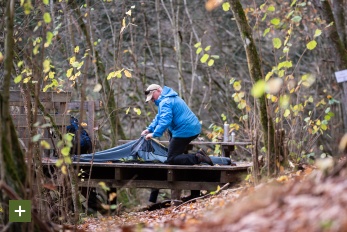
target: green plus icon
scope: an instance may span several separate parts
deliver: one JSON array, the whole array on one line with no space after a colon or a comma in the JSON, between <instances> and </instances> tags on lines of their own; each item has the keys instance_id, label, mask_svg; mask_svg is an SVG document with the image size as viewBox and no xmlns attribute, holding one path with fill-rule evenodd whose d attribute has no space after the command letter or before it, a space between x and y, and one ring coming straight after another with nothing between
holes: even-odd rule
<instances>
[{"instance_id":1,"label":"green plus icon","mask_svg":"<svg viewBox=\"0 0 347 232\"><path fill-rule=\"evenodd\" d=\"M29 200L10 200L9 203L9 222L31 222L31 201Z\"/></svg>"}]
</instances>

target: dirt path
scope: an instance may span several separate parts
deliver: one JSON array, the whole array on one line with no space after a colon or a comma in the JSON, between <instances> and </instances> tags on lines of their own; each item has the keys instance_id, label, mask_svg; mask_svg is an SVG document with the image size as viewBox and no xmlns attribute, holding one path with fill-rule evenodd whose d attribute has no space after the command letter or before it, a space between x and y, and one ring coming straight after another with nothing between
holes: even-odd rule
<instances>
[{"instance_id":1,"label":"dirt path","mask_svg":"<svg viewBox=\"0 0 347 232\"><path fill-rule=\"evenodd\" d=\"M278 231L309 231L347 231L347 179L345 173L333 178L323 178L323 173L309 166L302 172L290 173L253 188L248 182L237 188L225 190L216 195L177 207L173 207L152 211L124 213L119 216L102 217L98 219L92 218L88 219L79 228L83 231L181 231L197 232L210 231L216 232L229 231L255 231L259 232Z\"/></svg>"}]
</instances>

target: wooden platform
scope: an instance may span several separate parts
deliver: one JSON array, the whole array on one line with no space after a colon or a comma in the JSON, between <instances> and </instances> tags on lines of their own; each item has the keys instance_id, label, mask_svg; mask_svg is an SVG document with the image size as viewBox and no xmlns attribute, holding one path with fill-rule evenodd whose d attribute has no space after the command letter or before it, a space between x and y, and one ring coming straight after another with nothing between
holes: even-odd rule
<instances>
[{"instance_id":1,"label":"wooden platform","mask_svg":"<svg viewBox=\"0 0 347 232\"><path fill-rule=\"evenodd\" d=\"M151 188L179 190L216 190L218 185L221 186L227 183L231 183L231 186L244 180L248 172L248 168L252 165L243 163L237 163L237 166L231 166L183 165L147 164L129 163L95 163L93 164L84 162L78 163L74 162L72 165L87 173L84 177L81 177L79 184L80 187L96 187L99 182L105 182L108 187L113 188ZM47 177L51 177L51 175L57 168L54 160L48 160L43 163L44 172Z\"/></svg>"}]
</instances>

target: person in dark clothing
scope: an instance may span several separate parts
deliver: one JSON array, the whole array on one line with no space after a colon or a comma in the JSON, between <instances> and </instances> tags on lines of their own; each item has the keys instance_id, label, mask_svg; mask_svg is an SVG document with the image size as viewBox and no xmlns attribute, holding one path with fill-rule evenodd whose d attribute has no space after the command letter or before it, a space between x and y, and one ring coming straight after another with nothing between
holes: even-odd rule
<instances>
[{"instance_id":1,"label":"person in dark clothing","mask_svg":"<svg viewBox=\"0 0 347 232\"><path fill-rule=\"evenodd\" d=\"M71 117L70 121L70 125L66 128L68 133L70 133L74 135L73 141L73 147L72 147L70 152L72 155L76 155L78 152L78 143L80 143L80 154L87 154L92 153L92 143L90 138L89 135L85 129L81 126L79 136L77 136L77 134L79 131L79 125L78 121L75 117ZM78 140L79 138L79 142Z\"/></svg>"},{"instance_id":2,"label":"person in dark clothing","mask_svg":"<svg viewBox=\"0 0 347 232\"><path fill-rule=\"evenodd\" d=\"M173 89L166 86L162 87L156 84L150 84L145 92L146 98L146 102L153 101L158 107L158 112L151 124L140 134L148 140L157 137L161 137L166 130L168 130L170 135L170 142L168 148L168 157L165 163L173 165L193 165L203 163L214 165L208 155L203 150L199 150L196 154L184 154L189 143L193 140L198 137L201 132L201 125L197 117L190 109L183 99L179 97L177 93ZM151 194L150 201L155 203L159 192L159 190L153 190ZM192 190L192 195L198 192L200 195L200 190Z\"/></svg>"}]
</instances>

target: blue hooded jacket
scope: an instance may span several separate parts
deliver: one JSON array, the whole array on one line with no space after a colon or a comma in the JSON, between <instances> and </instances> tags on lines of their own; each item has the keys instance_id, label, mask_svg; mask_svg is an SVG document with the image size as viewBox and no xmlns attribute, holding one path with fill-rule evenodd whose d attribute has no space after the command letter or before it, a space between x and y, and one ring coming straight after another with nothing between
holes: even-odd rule
<instances>
[{"instance_id":1,"label":"blue hooded jacket","mask_svg":"<svg viewBox=\"0 0 347 232\"><path fill-rule=\"evenodd\" d=\"M149 132L153 133L153 137L161 137L167 128L172 134L172 138L186 138L191 137L197 135L201 132L201 125L198 119L194 113L190 109L184 101L178 95L174 90L166 86L164 86L161 94L155 103L158 107L158 112L156 116L152 122L147 128Z\"/></svg>"}]
</instances>

